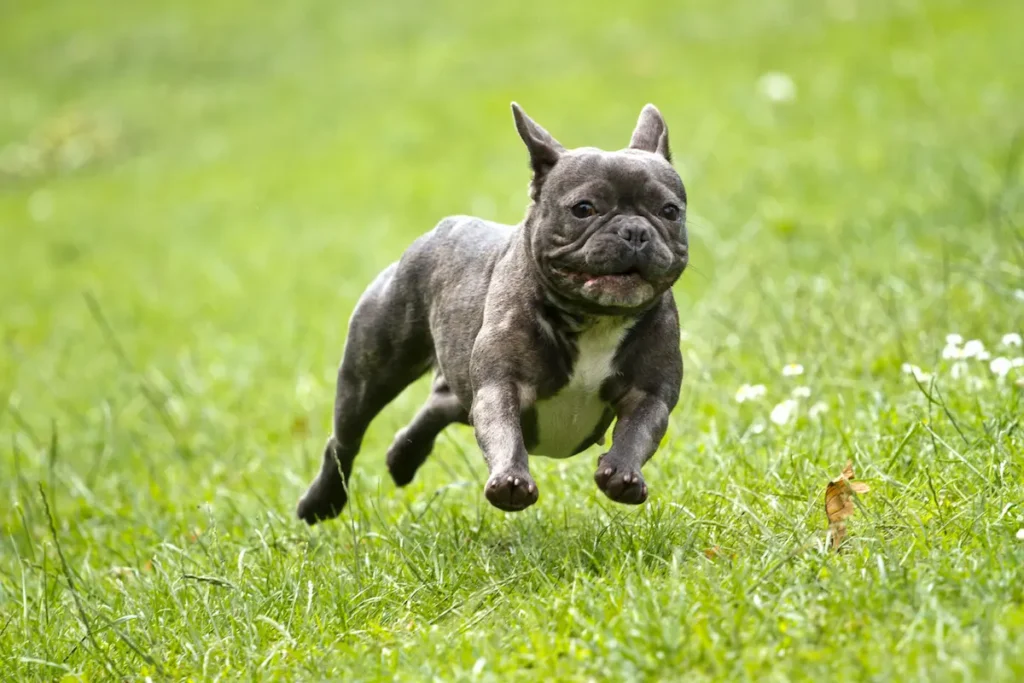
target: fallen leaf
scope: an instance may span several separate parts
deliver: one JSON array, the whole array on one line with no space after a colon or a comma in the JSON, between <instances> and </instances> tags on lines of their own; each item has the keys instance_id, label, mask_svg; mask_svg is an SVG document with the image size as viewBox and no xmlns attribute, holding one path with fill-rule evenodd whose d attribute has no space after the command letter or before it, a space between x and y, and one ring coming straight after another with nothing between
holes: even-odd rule
<instances>
[{"instance_id":1,"label":"fallen leaf","mask_svg":"<svg viewBox=\"0 0 1024 683\"><path fill-rule=\"evenodd\" d=\"M714 561L720 556L721 552L721 548L717 545L703 550L703 554L710 560Z\"/></svg>"},{"instance_id":2,"label":"fallen leaf","mask_svg":"<svg viewBox=\"0 0 1024 683\"><path fill-rule=\"evenodd\" d=\"M825 492L825 509L832 541L832 548L838 550L846 534L846 519L853 515L856 510L852 494L864 494L870 490L869 486L862 482L854 482L855 475L852 466L852 462L848 462L838 478L829 482Z\"/></svg>"}]
</instances>

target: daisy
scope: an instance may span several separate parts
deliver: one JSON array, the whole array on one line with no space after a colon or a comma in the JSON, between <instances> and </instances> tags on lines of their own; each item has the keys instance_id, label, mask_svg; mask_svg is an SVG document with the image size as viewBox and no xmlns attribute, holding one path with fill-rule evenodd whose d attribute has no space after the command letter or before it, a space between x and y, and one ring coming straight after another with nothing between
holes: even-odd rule
<instances>
[{"instance_id":1,"label":"daisy","mask_svg":"<svg viewBox=\"0 0 1024 683\"><path fill-rule=\"evenodd\" d=\"M942 352L943 359L956 359L963 358L963 350L961 346L964 340L961 334L951 333L946 335L945 340L946 344Z\"/></svg>"},{"instance_id":2,"label":"daisy","mask_svg":"<svg viewBox=\"0 0 1024 683\"><path fill-rule=\"evenodd\" d=\"M797 409L798 405L797 401L793 399L786 399L775 406L770 413L770 419L775 425L783 426L789 423L793 418Z\"/></svg>"},{"instance_id":3,"label":"daisy","mask_svg":"<svg viewBox=\"0 0 1024 683\"><path fill-rule=\"evenodd\" d=\"M810 387L806 386L801 386L794 388L791 392L791 397L799 399L800 398L806 398L810 397L811 393Z\"/></svg>"},{"instance_id":4,"label":"daisy","mask_svg":"<svg viewBox=\"0 0 1024 683\"><path fill-rule=\"evenodd\" d=\"M904 374L912 375L920 382L924 383L931 379L931 374L923 371L920 367L909 363L903 363L900 368Z\"/></svg>"},{"instance_id":5,"label":"daisy","mask_svg":"<svg viewBox=\"0 0 1024 683\"><path fill-rule=\"evenodd\" d=\"M1018 347L1022 346L1022 338L1020 334L1016 333L1009 333L1004 335L1001 340L1001 344L1005 347L1012 347L1010 346Z\"/></svg>"},{"instance_id":6,"label":"daisy","mask_svg":"<svg viewBox=\"0 0 1024 683\"><path fill-rule=\"evenodd\" d=\"M1004 357L997 357L991 361L989 367L992 373L996 375L1000 379L1004 379L1013 367L1013 361Z\"/></svg>"},{"instance_id":7,"label":"daisy","mask_svg":"<svg viewBox=\"0 0 1024 683\"><path fill-rule=\"evenodd\" d=\"M786 365L782 368L782 372L783 376L788 377L792 377L802 375L804 372L804 368L801 364L795 363L791 363Z\"/></svg>"},{"instance_id":8,"label":"daisy","mask_svg":"<svg viewBox=\"0 0 1024 683\"><path fill-rule=\"evenodd\" d=\"M737 391L735 395L736 402L741 403L748 401L756 400L766 395L766 387L762 384L751 385L749 384L743 384Z\"/></svg>"},{"instance_id":9,"label":"daisy","mask_svg":"<svg viewBox=\"0 0 1024 683\"><path fill-rule=\"evenodd\" d=\"M818 401L809 408L808 414L811 419L818 419L822 415L828 411L828 405L822 401Z\"/></svg>"},{"instance_id":10,"label":"daisy","mask_svg":"<svg viewBox=\"0 0 1024 683\"><path fill-rule=\"evenodd\" d=\"M987 356L987 352L982 341L975 339L973 339L966 342L961 350L963 358L976 358L980 360L986 360L983 356Z\"/></svg>"}]
</instances>

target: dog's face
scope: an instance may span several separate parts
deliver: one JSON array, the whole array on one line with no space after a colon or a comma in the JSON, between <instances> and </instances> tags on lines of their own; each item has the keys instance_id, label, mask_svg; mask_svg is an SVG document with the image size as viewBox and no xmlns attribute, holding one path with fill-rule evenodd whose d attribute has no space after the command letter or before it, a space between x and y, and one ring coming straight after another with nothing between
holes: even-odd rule
<instances>
[{"instance_id":1,"label":"dog's face","mask_svg":"<svg viewBox=\"0 0 1024 683\"><path fill-rule=\"evenodd\" d=\"M611 153L593 148L566 150L517 106L513 104L516 126L530 153L534 176L530 191L534 202L526 222L530 247L540 278L556 301L590 313L619 314L641 310L651 304L680 277L688 261L688 245L686 231L686 193L680 177L671 166L666 125L659 112L650 104L643 110L628 149Z\"/></svg>"}]
</instances>

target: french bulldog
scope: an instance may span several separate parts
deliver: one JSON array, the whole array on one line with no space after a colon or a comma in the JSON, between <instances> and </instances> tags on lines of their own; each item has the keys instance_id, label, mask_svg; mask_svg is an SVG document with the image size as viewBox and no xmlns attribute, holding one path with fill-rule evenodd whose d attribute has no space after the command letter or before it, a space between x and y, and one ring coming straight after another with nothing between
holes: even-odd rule
<instances>
[{"instance_id":1,"label":"french bulldog","mask_svg":"<svg viewBox=\"0 0 1024 683\"><path fill-rule=\"evenodd\" d=\"M416 241L372 282L354 308L338 376L331 437L327 441L320 471L298 504L297 516L310 524L338 516L348 499L351 469L370 421L409 384L433 370L432 390L423 407L396 436L387 453L387 466L396 485L406 486L429 455L440 432L452 422L471 425L490 472L483 492L490 503L504 511L521 511L538 501L539 490L529 471L528 455L566 458L604 441L606 431L615 420L611 446L598 460L595 483L612 501L643 504L649 492L640 470L656 451L678 398L683 374L678 315L671 288L687 267L686 191L671 162L666 121L653 105L644 106L627 149L611 152L589 147L567 150L513 102L515 127L527 148L532 169L530 203L523 222L513 227L467 216L448 217Z\"/></svg>"}]
</instances>

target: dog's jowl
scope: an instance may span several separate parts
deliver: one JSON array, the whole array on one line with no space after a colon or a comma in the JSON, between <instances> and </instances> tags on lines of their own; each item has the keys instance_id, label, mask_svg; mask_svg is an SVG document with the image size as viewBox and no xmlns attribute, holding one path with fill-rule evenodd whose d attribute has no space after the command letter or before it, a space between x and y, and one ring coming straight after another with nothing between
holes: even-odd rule
<instances>
[{"instance_id":1,"label":"dog's jowl","mask_svg":"<svg viewBox=\"0 0 1024 683\"><path fill-rule=\"evenodd\" d=\"M671 288L687 265L686 192L671 164L666 123L653 105L643 108L628 148L613 153L593 148L566 149L513 103L514 123L528 151L533 173L530 189L531 203L521 224L509 227L473 217L449 217L413 243L398 262L385 269L366 290L353 313L337 382L333 432L326 445L320 472L298 504L298 516L311 524L338 515L347 501L349 476L366 430L373 418L409 384L431 370L435 378L427 401L389 447L386 462L396 485L408 484L432 450L437 435L453 421L472 425L490 472L484 493L493 506L513 512L535 504L540 493L529 471L529 454L566 458L604 440L607 429L615 421L610 447L598 460L595 482L611 500L637 505L649 494L640 470L658 446L679 393L682 376L678 316Z\"/></svg>"}]
</instances>

